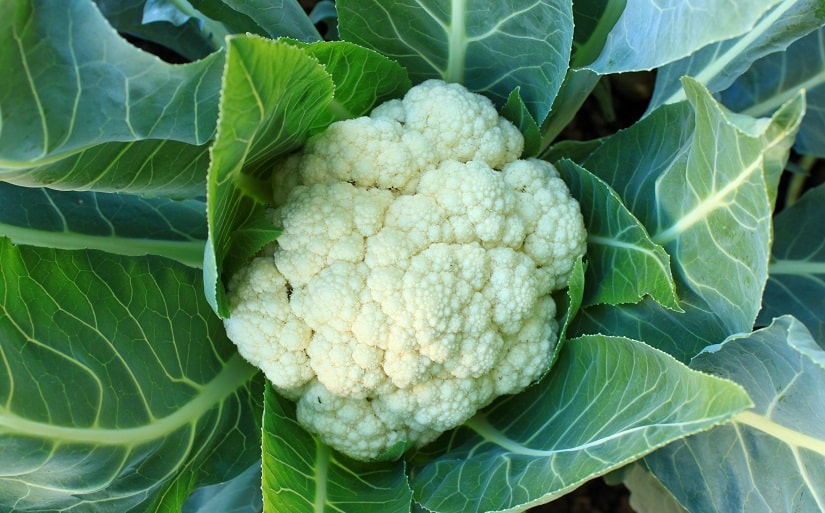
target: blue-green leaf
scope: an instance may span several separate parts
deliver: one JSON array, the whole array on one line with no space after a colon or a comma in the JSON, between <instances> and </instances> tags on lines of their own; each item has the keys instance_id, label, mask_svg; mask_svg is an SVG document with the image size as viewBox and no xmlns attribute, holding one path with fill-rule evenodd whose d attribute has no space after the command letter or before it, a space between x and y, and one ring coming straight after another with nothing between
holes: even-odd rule
<instances>
[{"instance_id":1,"label":"blue-green leaf","mask_svg":"<svg viewBox=\"0 0 825 513\"><path fill-rule=\"evenodd\" d=\"M641 462L635 462L623 471L622 483L630 490L629 504L635 513L689 513L652 474Z\"/></svg>"},{"instance_id":2,"label":"blue-green leaf","mask_svg":"<svg viewBox=\"0 0 825 513\"><path fill-rule=\"evenodd\" d=\"M9 43L0 47L0 67L10 71L0 92L0 113L3 129L0 133L0 179L22 185L45 185L62 189L89 189L195 197L203 194L207 161L204 144L211 140L215 131L223 53L216 53L202 60L184 65L171 65L126 43L110 26L90 0L70 2L16 0L0 3L0 36Z\"/></svg>"},{"instance_id":3,"label":"blue-green leaf","mask_svg":"<svg viewBox=\"0 0 825 513\"><path fill-rule=\"evenodd\" d=\"M825 9L818 8L821 3L817 0L783 0L766 12L749 31L738 36L707 46L685 58L657 70L655 91L650 103L649 111L664 103L672 103L686 99L680 80L685 75L690 76L706 86L712 92L718 92L727 88L758 59L773 53L772 61L793 68L797 64L787 61L788 57L783 51L793 42L820 27L825 20ZM766 75L760 74L759 80L780 88L794 83L784 83L781 74L770 73ZM790 96L774 99L774 110L799 91L799 85L795 83ZM742 102L735 101L730 106L737 111L742 111ZM771 115L771 110L749 113L756 116ZM804 61L819 54L819 50L805 54ZM759 73L754 69L749 73Z\"/></svg>"},{"instance_id":4,"label":"blue-green leaf","mask_svg":"<svg viewBox=\"0 0 825 513\"><path fill-rule=\"evenodd\" d=\"M608 35L599 57L586 67L600 74L605 74L653 69L685 57L705 46L750 32L763 13L781 0L740 0L734 3L715 0L696 0L689 2L669 0L663 2L654 0L628 0L622 15Z\"/></svg>"},{"instance_id":5,"label":"blue-green leaf","mask_svg":"<svg viewBox=\"0 0 825 513\"><path fill-rule=\"evenodd\" d=\"M251 21L255 23L261 29L255 33L273 38L288 37L307 42L320 41L321 37L302 7L297 0L279 0L275 3L271 0L192 0L192 3L205 13L215 12L216 19L225 20L237 20L238 28ZM235 29L235 34L243 31Z\"/></svg>"},{"instance_id":6,"label":"blue-green leaf","mask_svg":"<svg viewBox=\"0 0 825 513\"><path fill-rule=\"evenodd\" d=\"M671 441L709 428L728 419L748 406L751 401L737 384L693 371L663 353L638 342L618 337L591 336L569 341L565 344L555 365L541 383L516 396L503 398L469 421L464 427L445 435L431 446L426 447L410 462L414 499L430 510L473 512L500 511L523 511L526 507L547 502L573 489L585 481L613 470Z\"/></svg>"},{"instance_id":7,"label":"blue-green leaf","mask_svg":"<svg viewBox=\"0 0 825 513\"><path fill-rule=\"evenodd\" d=\"M555 164L574 196L580 202L588 232L588 266L584 305L637 303L647 294L666 307L679 310L676 288L670 269L670 258L663 248L651 240L645 228L622 203L620 198L607 184L585 169L569 160L561 160Z\"/></svg>"},{"instance_id":8,"label":"blue-green leaf","mask_svg":"<svg viewBox=\"0 0 825 513\"><path fill-rule=\"evenodd\" d=\"M84 192L61 192L43 188L23 188L0 182L0 204L5 205L0 211L0 235L10 238L14 243L66 249L95 249L123 255L141 256L151 254L174 259L192 267L201 267L206 237L205 203L197 200L176 201L163 198L149 199L131 195Z\"/></svg>"},{"instance_id":9,"label":"blue-green leaf","mask_svg":"<svg viewBox=\"0 0 825 513\"><path fill-rule=\"evenodd\" d=\"M795 150L799 153L825 157L825 50L825 28L820 28L789 46L787 50L769 55L757 61L729 88L721 93L721 101L732 110L755 116L764 116L769 115L801 90L805 89L808 108L800 128L795 145Z\"/></svg>"},{"instance_id":10,"label":"blue-green leaf","mask_svg":"<svg viewBox=\"0 0 825 513\"><path fill-rule=\"evenodd\" d=\"M825 244L825 225L821 222L825 214L825 186L819 186L806 193L799 201L776 216L774 220L774 241L768 281L763 299L763 307L756 322L767 326L772 318L791 313L813 333L816 340L825 341Z\"/></svg>"},{"instance_id":11,"label":"blue-green leaf","mask_svg":"<svg viewBox=\"0 0 825 513\"><path fill-rule=\"evenodd\" d=\"M825 480L825 387L825 353L800 322L789 316L776 319L769 327L751 334L734 337L696 357L691 368L737 381L746 389L755 403L754 408L735 416L731 423L672 444L647 457L645 461L657 477L687 510L711 513L800 511L811 512L825 510L825 493L821 485Z\"/></svg>"},{"instance_id":12,"label":"blue-green leaf","mask_svg":"<svg viewBox=\"0 0 825 513\"><path fill-rule=\"evenodd\" d=\"M719 343L729 335L729 329L721 318L698 296L688 289L679 290L679 306L681 311L670 310L648 298L636 304L612 305L597 305L583 309L570 325L570 336L599 333L607 334L641 340L650 345L669 354L681 362L686 363L708 345Z\"/></svg>"},{"instance_id":13,"label":"blue-green leaf","mask_svg":"<svg viewBox=\"0 0 825 513\"><path fill-rule=\"evenodd\" d=\"M686 362L707 345L718 343L731 334L750 331L759 308L767 272L773 190L804 106L801 97L789 103L771 120L756 120L731 114L718 105L700 85L687 80L693 102L663 106L632 127L603 140L583 162L583 166L603 180L621 197L623 203L670 255L683 314L668 311L649 301L618 307L602 305L585 308L571 326L571 333L601 333L635 338L661 349ZM691 234L683 239L682 232Z\"/></svg>"},{"instance_id":14,"label":"blue-green leaf","mask_svg":"<svg viewBox=\"0 0 825 513\"><path fill-rule=\"evenodd\" d=\"M6 239L0 239L0 296L4 298L0 312L0 419L0 510L39 512L70 511L119 512L137 510L180 511L180 505L194 487L228 480L259 458L259 431L262 389L257 370L241 360L203 296L200 272L158 257L126 257L95 251L69 251L13 245Z\"/></svg>"},{"instance_id":15,"label":"blue-green leaf","mask_svg":"<svg viewBox=\"0 0 825 513\"><path fill-rule=\"evenodd\" d=\"M475 0L392 2L339 0L339 31L343 38L374 49L400 62L409 72L414 84L429 78L441 78L447 81L461 83L471 90L488 95L500 106L506 102L512 90L519 87L523 99L533 117L540 122L546 117L564 77L570 56L573 34L573 18L570 0L509 0L502 2Z\"/></svg>"},{"instance_id":16,"label":"blue-green leaf","mask_svg":"<svg viewBox=\"0 0 825 513\"><path fill-rule=\"evenodd\" d=\"M732 114L719 105L700 84L685 79L691 102L662 107L634 126L607 139L584 161L583 166L608 183L619 195L628 208L648 230L653 241L663 246L670 255L677 283L694 291L730 329L729 334L750 330L758 310L767 270L771 211L775 185L804 110L804 101L799 97L789 103L770 120L760 120Z\"/></svg>"},{"instance_id":17,"label":"blue-green leaf","mask_svg":"<svg viewBox=\"0 0 825 513\"><path fill-rule=\"evenodd\" d=\"M197 19L191 18L182 25L178 26L166 21L158 21L144 24L144 7L147 0L93 0L103 15L112 26L120 33L160 45L164 48L175 52L184 59L191 61L203 58L216 50L215 41L211 38L209 33L202 30L203 26Z\"/></svg>"},{"instance_id":18,"label":"blue-green leaf","mask_svg":"<svg viewBox=\"0 0 825 513\"><path fill-rule=\"evenodd\" d=\"M260 513L263 507L261 489L261 464L259 460L232 479L197 489L191 494L183 504L182 513Z\"/></svg>"},{"instance_id":19,"label":"blue-green leaf","mask_svg":"<svg viewBox=\"0 0 825 513\"><path fill-rule=\"evenodd\" d=\"M700 84L686 79L684 83L689 100L696 110L696 127L689 150L679 157L656 181L657 225L653 230L653 240L668 249L683 283L697 293L734 333L750 331L761 305L761 297L766 279L771 237L772 196L769 185L777 173L776 166L777 152L786 157L804 111L804 100L800 96L785 105L772 119L759 121L731 114L722 108Z\"/></svg>"}]
</instances>

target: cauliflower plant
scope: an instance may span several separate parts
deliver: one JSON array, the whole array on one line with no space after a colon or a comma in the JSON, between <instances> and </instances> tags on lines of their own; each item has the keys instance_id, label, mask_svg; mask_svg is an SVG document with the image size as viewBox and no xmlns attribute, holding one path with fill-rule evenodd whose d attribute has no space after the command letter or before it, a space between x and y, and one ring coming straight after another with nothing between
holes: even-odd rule
<instances>
[{"instance_id":1,"label":"cauliflower plant","mask_svg":"<svg viewBox=\"0 0 825 513\"><path fill-rule=\"evenodd\" d=\"M549 363L557 338L556 308L550 293L566 286L575 260L585 252L585 230L579 207L551 164L535 159L519 160L524 140L513 124L499 117L491 101L458 85L431 80L412 88L402 100L393 100L376 107L369 116L338 122L310 140L301 153L290 159L280 178L293 186L277 192L271 221L284 229L273 249L234 275L228 285L231 317L225 321L228 333L246 359L260 368L283 395L297 401L297 420L331 446L356 459L377 459L399 444L422 445L469 419L476 411L500 395L518 393L542 375Z\"/></svg>"}]
</instances>

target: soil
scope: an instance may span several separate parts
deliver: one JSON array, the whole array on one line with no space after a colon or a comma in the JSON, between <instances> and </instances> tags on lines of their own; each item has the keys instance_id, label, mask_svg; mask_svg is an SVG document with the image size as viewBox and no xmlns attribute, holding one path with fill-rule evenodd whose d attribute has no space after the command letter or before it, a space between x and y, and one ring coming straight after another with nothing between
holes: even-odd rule
<instances>
[{"instance_id":1,"label":"soil","mask_svg":"<svg viewBox=\"0 0 825 513\"><path fill-rule=\"evenodd\" d=\"M622 485L611 486L605 483L600 477L589 482L572 492L550 503L530 509L529 513L634 513L628 502L630 492Z\"/></svg>"}]
</instances>

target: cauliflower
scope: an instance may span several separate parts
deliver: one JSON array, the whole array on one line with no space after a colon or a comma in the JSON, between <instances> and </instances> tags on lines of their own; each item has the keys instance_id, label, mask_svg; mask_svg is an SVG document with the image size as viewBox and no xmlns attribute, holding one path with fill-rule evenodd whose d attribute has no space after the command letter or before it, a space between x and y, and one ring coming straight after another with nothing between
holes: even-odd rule
<instances>
[{"instance_id":1,"label":"cauliflower","mask_svg":"<svg viewBox=\"0 0 825 513\"><path fill-rule=\"evenodd\" d=\"M268 255L258 257L233 276L228 285L231 314L224 325L243 357L262 369L279 392L297 402L298 421L330 445L355 459L376 460L399 446L422 446L443 432L460 425L499 395L518 393L541 376L548 366L557 338L556 308L550 293L565 287L575 261L585 252L585 230L579 207L551 164L537 159L519 160L524 140L514 125L499 117L491 101L458 85L431 80L412 88L402 100L393 100L376 107L369 116L338 122L308 141L302 152L289 160L280 178L290 189L275 192L281 203L271 211L272 222L284 230Z\"/></svg>"}]
</instances>

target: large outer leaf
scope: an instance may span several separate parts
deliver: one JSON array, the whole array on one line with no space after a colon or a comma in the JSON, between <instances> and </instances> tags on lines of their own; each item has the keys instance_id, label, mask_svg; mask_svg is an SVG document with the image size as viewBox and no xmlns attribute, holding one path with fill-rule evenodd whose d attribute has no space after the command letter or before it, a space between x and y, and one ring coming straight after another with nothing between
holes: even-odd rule
<instances>
[{"instance_id":1,"label":"large outer leaf","mask_svg":"<svg viewBox=\"0 0 825 513\"><path fill-rule=\"evenodd\" d=\"M415 83L428 78L442 78L448 81L462 83L473 91L489 94L501 107L515 87L520 87L521 96L534 118L540 121L546 117L563 79L570 56L573 34L573 20L570 0L511 0L496 2L481 0L414 0L410 2L394 2L339 0L339 31L343 38L377 50L405 65Z\"/></svg>"},{"instance_id":2,"label":"large outer leaf","mask_svg":"<svg viewBox=\"0 0 825 513\"><path fill-rule=\"evenodd\" d=\"M802 511L806 512L825 511L825 408L825 353L810 336L803 325L790 316L779 318L769 327L746 336L735 337L696 357L690 367L737 381L750 393L756 408L736 416L732 423L672 444L646 458L647 463L656 476L688 511L699 513L749 513Z\"/></svg>"},{"instance_id":3,"label":"large outer leaf","mask_svg":"<svg viewBox=\"0 0 825 513\"><path fill-rule=\"evenodd\" d=\"M723 321L727 323L732 333L749 331L758 313L767 272L771 234L772 207L767 178L766 161L777 146L786 156L801 119L804 104L798 96L795 103L787 105L774 121L775 125L754 124L752 119L734 116L724 111L698 83L685 80L686 94L697 110L696 127L690 149L656 180L656 198L659 223L652 238L669 250L684 283L702 297Z\"/></svg>"},{"instance_id":4,"label":"large outer leaf","mask_svg":"<svg viewBox=\"0 0 825 513\"><path fill-rule=\"evenodd\" d=\"M648 300L633 306L587 308L571 327L572 333L604 333L637 338L662 349L685 362L707 343L717 343L730 334L750 331L757 314L766 278L771 231L770 220L775 185L801 117L804 103L799 97L785 105L772 119L759 121L729 113L713 100L706 89L688 78L685 82L691 103L662 107L629 129L607 139L583 162L584 167L607 182L652 235L652 240L662 245L670 255L684 314L667 313Z\"/></svg>"},{"instance_id":5,"label":"large outer leaf","mask_svg":"<svg viewBox=\"0 0 825 513\"><path fill-rule=\"evenodd\" d=\"M805 88L808 108L796 140L795 149L801 153L825 157L825 82L825 28L820 28L789 46L786 51L774 53L759 60L729 88L721 93L721 101L731 109L756 116L768 115L800 90Z\"/></svg>"},{"instance_id":6,"label":"large outer leaf","mask_svg":"<svg viewBox=\"0 0 825 513\"><path fill-rule=\"evenodd\" d=\"M619 20L610 32L598 58L586 67L600 74L605 74L653 69L685 57L707 45L749 32L761 15L780 0L696 0L689 2L678 0L627 0L626 6Z\"/></svg>"},{"instance_id":7,"label":"large outer leaf","mask_svg":"<svg viewBox=\"0 0 825 513\"><path fill-rule=\"evenodd\" d=\"M121 39L89 0L73 2L14 0L0 4L0 34L7 43L0 50L0 67L10 70L0 90L0 113L3 129L0 133L0 179L24 185L45 185L65 189L118 190L192 196L202 194L206 167L205 150L199 146L210 140L214 134L223 54L217 54L188 65L173 66L140 51Z\"/></svg>"},{"instance_id":8,"label":"large outer leaf","mask_svg":"<svg viewBox=\"0 0 825 513\"><path fill-rule=\"evenodd\" d=\"M323 444L296 422L294 404L275 393L271 385L266 386L263 445L263 473L264 511L268 513L369 513L377 511L384 513L409 513L412 493L408 484L403 461L374 463L359 462L339 454Z\"/></svg>"},{"instance_id":9,"label":"large outer leaf","mask_svg":"<svg viewBox=\"0 0 825 513\"><path fill-rule=\"evenodd\" d=\"M624 303L637 303L645 296L649 295L661 304L673 309L679 310L674 281L671 273L669 256L662 247L652 241L644 227L625 207L616 193L604 182L585 169L569 160L561 160L556 165L575 198L579 201L588 231L588 282L591 286L585 290L584 306L606 303L614 305Z\"/></svg>"},{"instance_id":10,"label":"large outer leaf","mask_svg":"<svg viewBox=\"0 0 825 513\"><path fill-rule=\"evenodd\" d=\"M685 94L680 82L682 76L688 75L700 82L713 92L724 90L756 60L768 54L775 53L774 59L791 66L783 50L796 40L817 29L825 20L825 11L818 0L783 0L763 15L753 28L740 36L707 46L687 57L657 70L656 87L649 106L649 111L663 103L671 103L685 99ZM782 83L781 77L768 75L760 78L771 84ZM799 90L797 86L790 95L773 105L777 108ZM753 115L768 115L773 111L762 111ZM732 108L737 111L742 111L741 104ZM806 59L819 52L806 53Z\"/></svg>"},{"instance_id":11,"label":"large outer leaf","mask_svg":"<svg viewBox=\"0 0 825 513\"><path fill-rule=\"evenodd\" d=\"M139 506L175 511L196 485L228 479L258 458L259 387L251 387L256 370L242 361L224 334L222 324L203 299L198 272L158 257L123 257L95 251L65 251L12 245L6 238L0 242L0 369L0 490L0 510L9 511L123 512Z\"/></svg>"},{"instance_id":12,"label":"large outer leaf","mask_svg":"<svg viewBox=\"0 0 825 513\"><path fill-rule=\"evenodd\" d=\"M83 192L60 192L44 188L24 188L0 182L0 203L5 207L0 210L0 236L9 237L14 243L66 249L95 249L125 255L137 256L151 254L172 258L193 267L200 267L202 263L206 233L205 203L195 200L175 201L161 198L148 199L130 195Z\"/></svg>"},{"instance_id":13,"label":"large outer leaf","mask_svg":"<svg viewBox=\"0 0 825 513\"><path fill-rule=\"evenodd\" d=\"M822 221L825 216L825 186L820 186L811 190L792 206L784 210L774 218L774 241L768 281L763 299L763 308L759 315L758 322L766 326L775 317L785 314L791 314L804 323L818 341L825 341L825 225Z\"/></svg>"},{"instance_id":14,"label":"large outer leaf","mask_svg":"<svg viewBox=\"0 0 825 513\"><path fill-rule=\"evenodd\" d=\"M591 336L569 341L562 350L559 359L545 380L519 395L504 398L469 421L466 426L443 437L433 445L422 450L420 462L411 462L414 499L430 510L440 512L522 511L523 506L547 502L571 490L585 481L614 469L674 439L706 429L726 420L749 405L750 401L738 385L690 370L665 354L636 341L602 336Z\"/></svg>"},{"instance_id":15,"label":"large outer leaf","mask_svg":"<svg viewBox=\"0 0 825 513\"><path fill-rule=\"evenodd\" d=\"M274 227L263 216L264 205L272 201L270 179L277 162L302 144L310 135L323 129L340 116L357 116L365 113L374 103L404 94L410 84L402 67L375 53L350 43L340 42L317 43L305 48L286 40L275 41L253 36L233 36L229 41L217 139L212 148L212 160L208 180L208 212L210 244L207 249L205 267L207 297L222 317L228 314L221 277L226 273L231 274L253 253L275 237Z\"/></svg>"}]
</instances>

